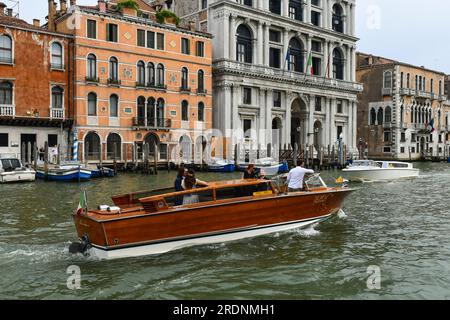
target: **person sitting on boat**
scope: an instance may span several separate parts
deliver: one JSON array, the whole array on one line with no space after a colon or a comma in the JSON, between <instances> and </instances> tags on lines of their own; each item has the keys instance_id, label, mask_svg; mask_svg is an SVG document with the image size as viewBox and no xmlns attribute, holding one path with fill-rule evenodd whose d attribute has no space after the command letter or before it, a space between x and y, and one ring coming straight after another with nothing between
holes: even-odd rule
<instances>
[{"instance_id":1,"label":"person sitting on boat","mask_svg":"<svg viewBox=\"0 0 450 320\"><path fill-rule=\"evenodd\" d=\"M198 187L208 187L208 183L198 179L196 179L195 174L195 173L192 169L187 172L187 173L185 178L183 179L182 183L182 187L185 191L194 189ZM199 202L199 198L197 194L188 194L183 196L183 205L198 203Z\"/></svg>"},{"instance_id":2,"label":"person sitting on boat","mask_svg":"<svg viewBox=\"0 0 450 320\"><path fill-rule=\"evenodd\" d=\"M262 174L261 170L257 170L257 169L254 164L249 164L245 171L244 172L244 179L262 179L265 177Z\"/></svg>"},{"instance_id":3,"label":"person sitting on boat","mask_svg":"<svg viewBox=\"0 0 450 320\"><path fill-rule=\"evenodd\" d=\"M188 170L186 168L182 167L180 167L177 176L175 180L174 186L175 192L179 192L184 191L183 186L182 188L182 183L186 175ZM182 205L183 201L183 197L177 197L175 201L175 205L177 206Z\"/></svg>"},{"instance_id":4,"label":"person sitting on boat","mask_svg":"<svg viewBox=\"0 0 450 320\"><path fill-rule=\"evenodd\" d=\"M302 161L297 167L291 170L290 171L288 175L287 180L288 188L289 192L298 192L303 190L304 189L303 184L305 174L314 174L314 170L306 169L302 166L304 166L304 162Z\"/></svg>"}]
</instances>

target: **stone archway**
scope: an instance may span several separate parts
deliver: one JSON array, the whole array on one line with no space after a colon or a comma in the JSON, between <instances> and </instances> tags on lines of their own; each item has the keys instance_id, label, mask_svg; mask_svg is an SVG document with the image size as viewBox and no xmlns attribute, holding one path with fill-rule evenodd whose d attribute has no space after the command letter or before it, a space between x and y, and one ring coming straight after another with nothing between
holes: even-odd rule
<instances>
[{"instance_id":1,"label":"stone archway","mask_svg":"<svg viewBox=\"0 0 450 320\"><path fill-rule=\"evenodd\" d=\"M85 154L84 156L85 160L92 161L99 161L101 156L101 143L99 135L95 132L89 132L86 136L84 140L84 146Z\"/></svg>"},{"instance_id":2,"label":"stone archway","mask_svg":"<svg viewBox=\"0 0 450 320\"><path fill-rule=\"evenodd\" d=\"M306 145L308 137L307 136L308 130L307 126L308 114L308 110L305 102L302 99L298 98L292 102L291 109L291 137L290 142L293 148L296 143L300 146L301 145Z\"/></svg>"},{"instance_id":3,"label":"stone archway","mask_svg":"<svg viewBox=\"0 0 450 320\"><path fill-rule=\"evenodd\" d=\"M148 133L145 137L144 139L144 143L149 145L149 156L150 158L154 158L155 156L156 146L160 147L159 146L160 142L159 138L156 134L152 133Z\"/></svg>"}]
</instances>

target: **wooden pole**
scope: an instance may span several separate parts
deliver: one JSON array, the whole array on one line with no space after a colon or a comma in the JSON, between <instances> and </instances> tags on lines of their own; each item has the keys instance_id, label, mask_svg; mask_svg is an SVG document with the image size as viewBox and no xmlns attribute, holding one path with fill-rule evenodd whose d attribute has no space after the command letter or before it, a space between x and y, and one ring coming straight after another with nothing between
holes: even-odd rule
<instances>
[{"instance_id":1,"label":"wooden pole","mask_svg":"<svg viewBox=\"0 0 450 320\"><path fill-rule=\"evenodd\" d=\"M125 148L124 146L124 169L127 170L128 164L128 144L124 144Z\"/></svg>"},{"instance_id":2,"label":"wooden pole","mask_svg":"<svg viewBox=\"0 0 450 320\"><path fill-rule=\"evenodd\" d=\"M154 144L154 151L155 149L154 158L154 172L152 172L156 175L158 174L157 170L158 160L158 156L159 152L158 154L159 149L157 144L156 143L155 141Z\"/></svg>"},{"instance_id":3,"label":"wooden pole","mask_svg":"<svg viewBox=\"0 0 450 320\"><path fill-rule=\"evenodd\" d=\"M113 147L113 163L114 173L117 174L117 167L116 154L117 146L117 142L114 142Z\"/></svg>"},{"instance_id":4,"label":"wooden pole","mask_svg":"<svg viewBox=\"0 0 450 320\"><path fill-rule=\"evenodd\" d=\"M57 146L57 165L60 165L61 163L61 147L59 143Z\"/></svg>"},{"instance_id":5,"label":"wooden pole","mask_svg":"<svg viewBox=\"0 0 450 320\"><path fill-rule=\"evenodd\" d=\"M36 142L33 147L34 163L33 168L34 166L35 171L37 167L38 155L38 148Z\"/></svg>"},{"instance_id":6,"label":"wooden pole","mask_svg":"<svg viewBox=\"0 0 450 320\"><path fill-rule=\"evenodd\" d=\"M45 177L47 180L48 172L48 152L49 148L48 146L48 142L46 141L44 145L44 167Z\"/></svg>"},{"instance_id":7,"label":"wooden pole","mask_svg":"<svg viewBox=\"0 0 450 320\"><path fill-rule=\"evenodd\" d=\"M293 166L296 167L297 167L298 163L297 164L298 150L298 145L296 142L294 145L293 161Z\"/></svg>"},{"instance_id":8,"label":"wooden pole","mask_svg":"<svg viewBox=\"0 0 450 320\"><path fill-rule=\"evenodd\" d=\"M88 161L88 156L89 144L90 146L89 142L85 142L85 147L84 151L85 150L83 159L84 159L85 164L87 167Z\"/></svg>"}]
</instances>

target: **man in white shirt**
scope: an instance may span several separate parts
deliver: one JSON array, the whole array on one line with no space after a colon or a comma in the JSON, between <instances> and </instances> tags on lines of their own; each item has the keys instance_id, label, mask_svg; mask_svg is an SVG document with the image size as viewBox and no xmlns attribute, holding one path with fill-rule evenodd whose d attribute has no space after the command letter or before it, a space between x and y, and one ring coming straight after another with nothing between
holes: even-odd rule
<instances>
[{"instance_id":1,"label":"man in white shirt","mask_svg":"<svg viewBox=\"0 0 450 320\"><path fill-rule=\"evenodd\" d=\"M314 174L314 170L307 169L303 168L305 162L301 162L297 167L291 170L290 171L288 175L287 181L289 190L289 192L297 192L303 190L303 182L305 174Z\"/></svg>"}]
</instances>

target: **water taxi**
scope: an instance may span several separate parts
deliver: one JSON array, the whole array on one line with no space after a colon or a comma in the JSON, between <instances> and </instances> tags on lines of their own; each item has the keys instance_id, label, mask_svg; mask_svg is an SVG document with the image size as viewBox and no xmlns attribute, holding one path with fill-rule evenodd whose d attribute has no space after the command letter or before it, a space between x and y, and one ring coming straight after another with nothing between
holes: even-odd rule
<instances>
[{"instance_id":1,"label":"water taxi","mask_svg":"<svg viewBox=\"0 0 450 320\"><path fill-rule=\"evenodd\" d=\"M351 181L358 182L388 181L399 179L414 178L419 176L419 169L415 169L411 163L388 161L358 160L357 160L342 171L345 178Z\"/></svg>"},{"instance_id":2,"label":"water taxi","mask_svg":"<svg viewBox=\"0 0 450 320\"><path fill-rule=\"evenodd\" d=\"M0 155L0 183L23 182L28 182L35 181L36 172L34 170L26 168L19 159L13 156L5 155Z\"/></svg>"},{"instance_id":3,"label":"water taxi","mask_svg":"<svg viewBox=\"0 0 450 320\"><path fill-rule=\"evenodd\" d=\"M114 206L101 205L97 210L78 210L73 216L79 241L71 244L70 252L78 252L104 259L131 257L153 254L159 254L189 246L224 242L253 237L303 227L320 222L330 217L341 209L345 199L352 190L344 187L328 188L319 176L314 176L305 183L305 192L286 193L286 186L269 180L240 180L212 182L207 187L180 192L170 192L166 189L120 195L112 197ZM180 198L196 196L197 202L187 205L175 205Z\"/></svg>"}]
</instances>

